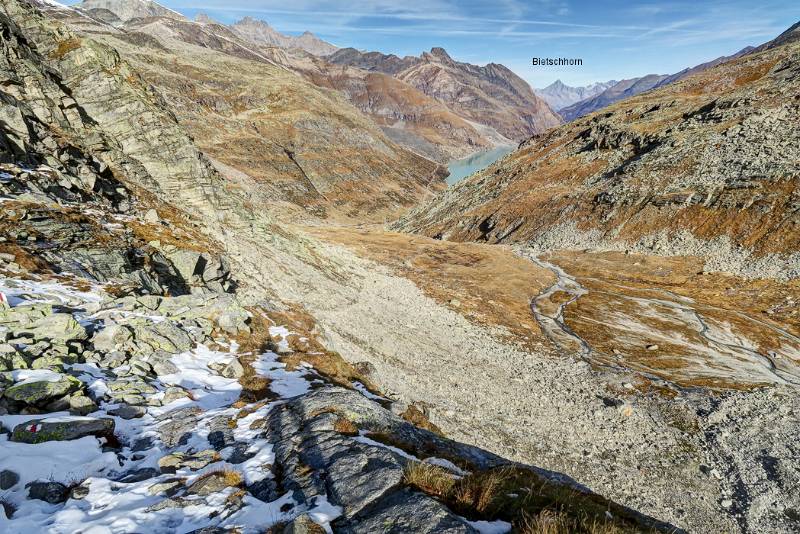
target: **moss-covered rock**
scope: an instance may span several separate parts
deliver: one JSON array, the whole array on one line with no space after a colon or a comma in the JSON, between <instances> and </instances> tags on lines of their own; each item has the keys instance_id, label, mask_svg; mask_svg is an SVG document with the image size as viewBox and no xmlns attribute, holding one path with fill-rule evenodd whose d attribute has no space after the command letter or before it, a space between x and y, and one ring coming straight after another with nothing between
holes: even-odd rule
<instances>
[{"instance_id":1,"label":"moss-covered rock","mask_svg":"<svg viewBox=\"0 0 800 534\"><path fill-rule=\"evenodd\" d=\"M32 420L16 426L13 431L11 441L34 444L52 441L65 441L78 439L89 436L112 438L115 426L114 420L109 418L71 417Z\"/></svg>"},{"instance_id":2,"label":"moss-covered rock","mask_svg":"<svg viewBox=\"0 0 800 534\"><path fill-rule=\"evenodd\" d=\"M67 395L76 391L81 388L82 383L75 378L67 375L61 375L58 380L50 381L46 380L34 381L25 381L7 388L4 395L9 399L31 405L41 404L53 399Z\"/></svg>"}]
</instances>

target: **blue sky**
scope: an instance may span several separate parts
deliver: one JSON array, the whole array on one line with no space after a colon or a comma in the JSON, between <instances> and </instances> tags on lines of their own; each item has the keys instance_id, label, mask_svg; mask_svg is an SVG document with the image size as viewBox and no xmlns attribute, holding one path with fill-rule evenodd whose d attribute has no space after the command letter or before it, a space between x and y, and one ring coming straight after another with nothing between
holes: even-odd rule
<instances>
[{"instance_id":1,"label":"blue sky","mask_svg":"<svg viewBox=\"0 0 800 534\"><path fill-rule=\"evenodd\" d=\"M639 76L650 73L666 74L767 41L800 19L800 2L796 0L733 0L640 2L614 1L597 2L578 0L429 0L422 2L402 0L199 0L165 0L158 2L191 17L202 11L227 24L247 15L265 20L279 31L295 34L308 30L337 45L404 55L415 55L434 46L442 46L457 60L480 64L491 62L503 63L536 87L542 87L559 78L572 85ZM530 65L532 56L582 58L583 67L534 67Z\"/></svg>"}]
</instances>

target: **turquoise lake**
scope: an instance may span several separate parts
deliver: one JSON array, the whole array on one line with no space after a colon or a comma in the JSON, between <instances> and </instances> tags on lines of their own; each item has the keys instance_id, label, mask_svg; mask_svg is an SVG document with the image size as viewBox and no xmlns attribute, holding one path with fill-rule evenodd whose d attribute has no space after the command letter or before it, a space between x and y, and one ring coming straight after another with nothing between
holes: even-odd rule
<instances>
[{"instance_id":1,"label":"turquoise lake","mask_svg":"<svg viewBox=\"0 0 800 534\"><path fill-rule=\"evenodd\" d=\"M499 159L515 150L516 146L500 146L491 150L477 153L462 159L452 161L447 165L451 175L447 178L448 185L452 185L460 181L468 176L489 166Z\"/></svg>"}]
</instances>

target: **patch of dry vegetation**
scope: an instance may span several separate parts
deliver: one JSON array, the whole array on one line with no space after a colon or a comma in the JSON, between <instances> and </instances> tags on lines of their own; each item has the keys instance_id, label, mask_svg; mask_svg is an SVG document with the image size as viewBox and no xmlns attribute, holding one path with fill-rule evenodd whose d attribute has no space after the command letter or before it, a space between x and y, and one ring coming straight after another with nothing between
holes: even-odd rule
<instances>
[{"instance_id":1,"label":"patch of dry vegetation","mask_svg":"<svg viewBox=\"0 0 800 534\"><path fill-rule=\"evenodd\" d=\"M77 49L81 47L81 42L78 38L74 37L69 38L59 42L57 46L54 50L50 52L49 57L52 59L57 59L59 60L63 58L70 52Z\"/></svg>"},{"instance_id":2,"label":"patch of dry vegetation","mask_svg":"<svg viewBox=\"0 0 800 534\"><path fill-rule=\"evenodd\" d=\"M403 419L418 427L432 432L438 435L442 436L444 435L442 431L438 426L431 422L426 413L415 405L411 403L406 410L400 414Z\"/></svg>"},{"instance_id":3,"label":"patch of dry vegetation","mask_svg":"<svg viewBox=\"0 0 800 534\"><path fill-rule=\"evenodd\" d=\"M704 272L703 260L692 257L669 258L612 252L594 253L559 251L548 254L546 259L562 267L589 291L564 310L565 321L573 331L592 346L594 361L602 365L622 365L660 377L678 386L709 388L713 390L748 389L763 385L755 375L738 371L736 358L712 357L714 349L701 335L696 324L690 320L682 320L661 303L667 301L696 311L710 327L726 330L752 344L761 354L780 353L797 345L792 337L800 335L800 313L789 297L800 292L800 281L750 280L735 276ZM676 394L643 378L635 383L636 391L672 396ZM780 367L796 367L800 361L782 357L776 364ZM691 346L709 346L707 354L692 350ZM659 350L647 350L650 345L657 345ZM634 331L630 324L642 326Z\"/></svg>"},{"instance_id":4,"label":"patch of dry vegetation","mask_svg":"<svg viewBox=\"0 0 800 534\"><path fill-rule=\"evenodd\" d=\"M506 332L512 342L532 346L544 341L541 331L530 311L530 300L555 281L551 272L515 255L511 249L504 247L436 240L420 236L374 230L327 226L323 227L303 227L301 230L327 242L343 245L359 256L387 266L397 274L412 281L428 296L474 323L484 326L499 327L498 331Z\"/></svg>"},{"instance_id":5,"label":"patch of dry vegetation","mask_svg":"<svg viewBox=\"0 0 800 534\"><path fill-rule=\"evenodd\" d=\"M445 497L450 493L456 480L452 473L441 467L423 462L410 462L406 467L404 471L404 482L408 485L418 489L427 494L439 497Z\"/></svg>"},{"instance_id":6,"label":"patch of dry vegetation","mask_svg":"<svg viewBox=\"0 0 800 534\"><path fill-rule=\"evenodd\" d=\"M279 361L287 365L287 370L295 370L304 362L312 365L315 371L331 382L342 387L353 389L353 382L361 382L368 390L377 395L381 394L379 389L367 376L360 372L337 352L330 351L316 339L317 333L316 320L304 310L298 307L294 307L282 312L268 312L267 315L272 323L286 326L291 333L286 339L272 340L273 347L280 341L286 341L293 353L279 356Z\"/></svg>"},{"instance_id":7,"label":"patch of dry vegetation","mask_svg":"<svg viewBox=\"0 0 800 534\"><path fill-rule=\"evenodd\" d=\"M334 430L339 433L350 436L355 436L359 434L359 429L357 425L348 419L344 417L338 417L333 426Z\"/></svg>"},{"instance_id":8,"label":"patch of dry vegetation","mask_svg":"<svg viewBox=\"0 0 800 534\"><path fill-rule=\"evenodd\" d=\"M567 533L590 534L616 534L657 531L643 526L634 513L596 494L582 492L574 488L548 480L531 469L514 466L505 466L474 473L458 478L444 468L420 462L412 462L405 468L404 479L406 484L439 499L455 512L468 518L479 520L494 520L501 519L513 523L516 532L528 534L558 534Z\"/></svg>"},{"instance_id":9,"label":"patch of dry vegetation","mask_svg":"<svg viewBox=\"0 0 800 534\"><path fill-rule=\"evenodd\" d=\"M525 516L521 522L517 525L515 531L519 534L572 534L578 532L584 532L587 534L617 534L623 531L617 527L607 522L599 522L595 521L590 523L581 522L571 517L564 513L550 510L544 510L535 516Z\"/></svg>"}]
</instances>

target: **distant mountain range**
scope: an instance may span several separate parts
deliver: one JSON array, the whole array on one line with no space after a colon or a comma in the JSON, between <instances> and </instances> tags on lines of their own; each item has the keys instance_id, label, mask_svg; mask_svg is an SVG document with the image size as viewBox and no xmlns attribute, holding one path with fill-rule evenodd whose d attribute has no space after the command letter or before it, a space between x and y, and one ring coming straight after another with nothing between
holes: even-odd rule
<instances>
[{"instance_id":1,"label":"distant mountain range","mask_svg":"<svg viewBox=\"0 0 800 534\"><path fill-rule=\"evenodd\" d=\"M249 17L245 18L229 27L244 39L260 44L289 49L294 48L303 50L317 56L325 56L333 53L339 48L324 41L308 31L299 36L293 36L285 35L275 30L266 22Z\"/></svg>"},{"instance_id":2,"label":"distant mountain range","mask_svg":"<svg viewBox=\"0 0 800 534\"><path fill-rule=\"evenodd\" d=\"M573 87L565 84L560 80L558 80L542 89L535 90L540 97L542 97L556 112L575 103L591 98L618 83L615 79L607 82L599 82L584 86Z\"/></svg>"},{"instance_id":3,"label":"distant mountain range","mask_svg":"<svg viewBox=\"0 0 800 534\"><path fill-rule=\"evenodd\" d=\"M559 112L566 121L570 121L603 108L613 103L649 90L659 86L662 81L669 77L666 75L651 74L642 77L629 79L620 81L605 90L594 96L571 105L560 110Z\"/></svg>"},{"instance_id":4,"label":"distant mountain range","mask_svg":"<svg viewBox=\"0 0 800 534\"><path fill-rule=\"evenodd\" d=\"M62 16L69 18L71 24L90 33L116 31L118 39L160 50L181 53L186 44L221 52L234 57L278 66L298 74L318 87L335 90L369 118L394 142L428 159L442 163L501 145L514 145L531 135L542 133L563 120L537 95L527 83L502 64L478 66L456 61L441 47L419 55L404 57L337 47L308 32L295 36L281 34L264 21L247 17L229 26L200 13L193 21L150 0L85 0L71 8L63 8ZM49 12L58 9L54 2L33 0ZM98 29L98 22L107 26Z\"/></svg>"},{"instance_id":5,"label":"distant mountain range","mask_svg":"<svg viewBox=\"0 0 800 534\"><path fill-rule=\"evenodd\" d=\"M418 57L408 56L401 58L376 52L360 52L351 48L340 50L326 59L333 64L351 66L370 71L388 74L446 105L457 114L471 121L488 125L508 139L517 140L532 134L541 133L554 126L559 125L561 121L544 100L538 96L527 83L505 66L491 62L483 67L456 61L442 48L436 47Z\"/></svg>"},{"instance_id":6,"label":"distant mountain range","mask_svg":"<svg viewBox=\"0 0 800 534\"><path fill-rule=\"evenodd\" d=\"M754 50L754 47L747 47L732 55L720 57L693 67L687 68L677 73L670 75L649 74L643 77L633 78L616 82L605 82L610 84L602 90L562 106L557 105L582 89L595 88L606 85L602 83L594 84L585 88L573 88L566 86L559 81L537 92L545 99L551 99L557 101L554 107L566 121L570 121L598 110L618 101L680 80L746 54ZM547 100L553 105L553 101Z\"/></svg>"},{"instance_id":7,"label":"distant mountain range","mask_svg":"<svg viewBox=\"0 0 800 534\"><path fill-rule=\"evenodd\" d=\"M246 17L229 27L237 36L261 45L272 46L288 49L300 49L314 55L323 56L335 52L338 48L307 31L299 36L293 36L282 34L263 21ZM93 17L115 26L119 26L137 19L146 19L160 17L183 21L188 21L184 16L155 2L148 0L135 0L131 1L117 0L84 0L75 6ZM197 23L222 25L204 14L199 14L196 19Z\"/></svg>"}]
</instances>

